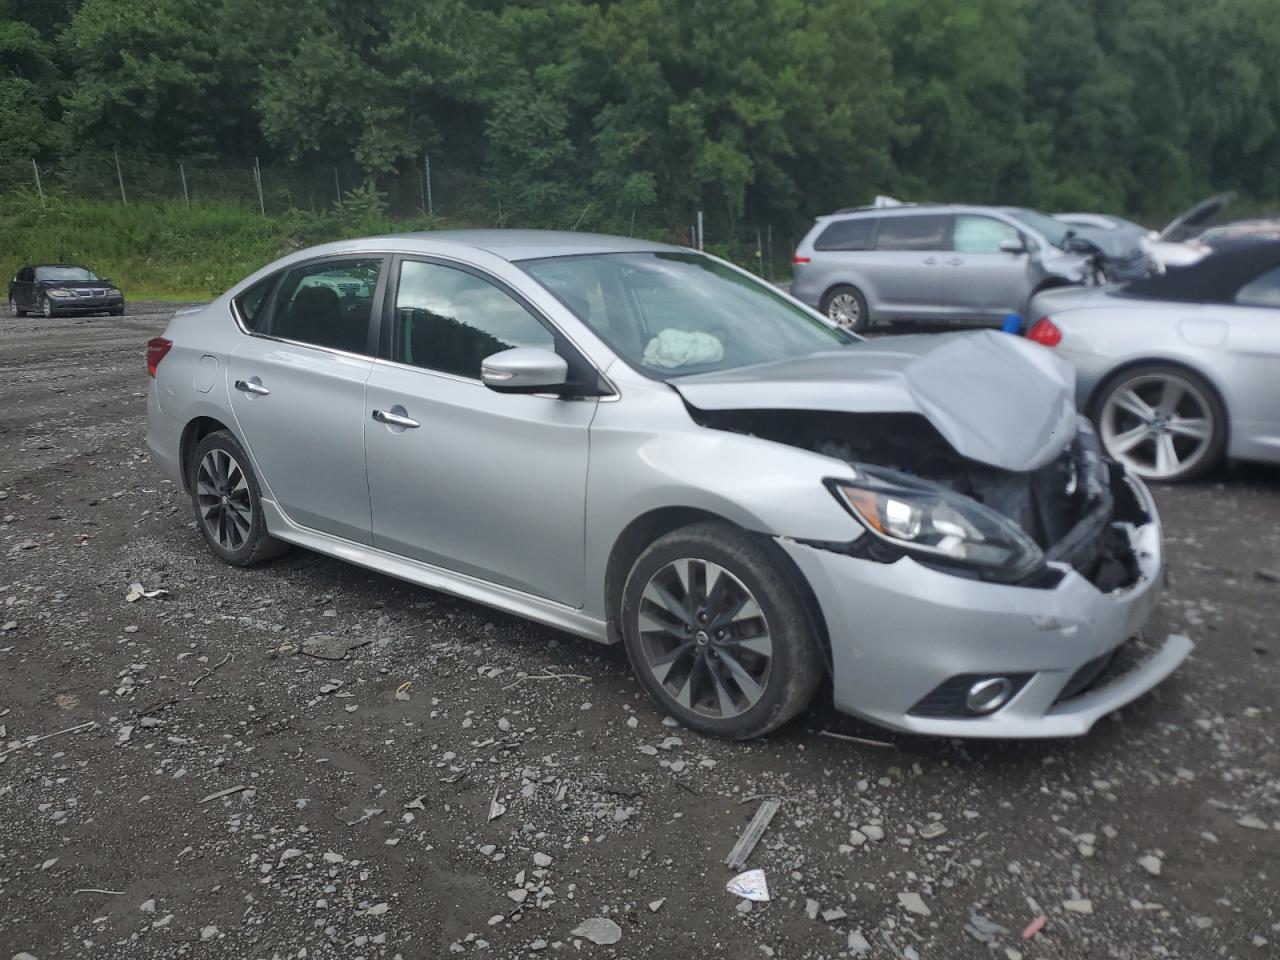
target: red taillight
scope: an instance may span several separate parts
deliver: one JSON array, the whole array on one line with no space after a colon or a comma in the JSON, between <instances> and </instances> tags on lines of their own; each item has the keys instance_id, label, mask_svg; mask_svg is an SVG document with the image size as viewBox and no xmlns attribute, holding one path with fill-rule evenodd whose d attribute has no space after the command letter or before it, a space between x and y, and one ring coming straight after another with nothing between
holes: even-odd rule
<instances>
[{"instance_id":1,"label":"red taillight","mask_svg":"<svg viewBox=\"0 0 1280 960\"><path fill-rule=\"evenodd\" d=\"M800 265L811 263L811 258L797 254L793 256L793 264Z\"/></svg>"},{"instance_id":2,"label":"red taillight","mask_svg":"<svg viewBox=\"0 0 1280 960\"><path fill-rule=\"evenodd\" d=\"M1047 347L1057 346L1062 341L1062 331L1046 316L1038 320L1027 332L1026 338Z\"/></svg>"},{"instance_id":3,"label":"red taillight","mask_svg":"<svg viewBox=\"0 0 1280 960\"><path fill-rule=\"evenodd\" d=\"M147 370L149 377L155 378L159 364L167 354L173 345L171 340L161 337L156 337L148 341L147 348Z\"/></svg>"}]
</instances>

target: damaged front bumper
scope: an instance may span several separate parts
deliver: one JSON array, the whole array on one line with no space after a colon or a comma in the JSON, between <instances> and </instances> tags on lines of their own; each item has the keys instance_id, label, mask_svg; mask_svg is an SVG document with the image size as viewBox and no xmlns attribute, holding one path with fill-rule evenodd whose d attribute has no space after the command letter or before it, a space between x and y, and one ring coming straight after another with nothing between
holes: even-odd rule
<instances>
[{"instance_id":1,"label":"damaged front bumper","mask_svg":"<svg viewBox=\"0 0 1280 960\"><path fill-rule=\"evenodd\" d=\"M1087 732L1100 718L1139 697L1169 675L1193 649L1187 637L1170 636L1153 651L1122 671L1114 668L1132 648L1155 605L1163 572L1160 522L1148 490L1136 479L1116 469L1111 477L1141 509L1133 521L1112 524L1131 549L1138 575L1128 585L1104 591L1067 560L1050 560L1055 581L1051 586L1002 584L969 579L925 565L906 555L888 564L784 538L777 540L806 577L821 607L831 645L834 702L838 709L900 731L958 737L1025 738L1078 736ZM1013 696L999 709L983 714L967 711L963 693L984 677L1009 677Z\"/></svg>"}]
</instances>

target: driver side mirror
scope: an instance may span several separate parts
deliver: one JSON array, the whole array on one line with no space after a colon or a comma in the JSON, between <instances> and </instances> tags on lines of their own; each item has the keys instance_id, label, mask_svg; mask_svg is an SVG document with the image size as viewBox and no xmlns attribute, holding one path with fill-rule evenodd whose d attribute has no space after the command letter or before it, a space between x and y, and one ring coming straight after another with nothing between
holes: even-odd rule
<instances>
[{"instance_id":1,"label":"driver side mirror","mask_svg":"<svg viewBox=\"0 0 1280 960\"><path fill-rule=\"evenodd\" d=\"M516 347L491 355L481 362L481 380L489 388L501 393L537 393L553 391L566 385L568 378L568 365L565 359L552 351L538 347Z\"/></svg>"},{"instance_id":2,"label":"driver side mirror","mask_svg":"<svg viewBox=\"0 0 1280 960\"><path fill-rule=\"evenodd\" d=\"M1023 237L1004 239L1000 244L1000 251L1012 255L1020 255L1027 252L1027 248Z\"/></svg>"}]
</instances>

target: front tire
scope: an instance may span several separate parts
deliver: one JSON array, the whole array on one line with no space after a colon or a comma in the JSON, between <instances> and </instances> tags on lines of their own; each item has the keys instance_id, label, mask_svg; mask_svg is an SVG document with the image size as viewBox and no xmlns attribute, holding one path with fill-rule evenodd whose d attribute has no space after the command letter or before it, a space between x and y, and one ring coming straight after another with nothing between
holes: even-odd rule
<instances>
[{"instance_id":1,"label":"front tire","mask_svg":"<svg viewBox=\"0 0 1280 960\"><path fill-rule=\"evenodd\" d=\"M43 297L40 304L42 313L45 318L52 318L54 314L53 306L51 300L47 297Z\"/></svg>"},{"instance_id":2,"label":"front tire","mask_svg":"<svg viewBox=\"0 0 1280 960\"><path fill-rule=\"evenodd\" d=\"M851 285L838 285L827 291L820 300L820 311L842 329L857 333L863 332L870 326L866 299L859 289Z\"/></svg>"},{"instance_id":3,"label":"front tire","mask_svg":"<svg viewBox=\"0 0 1280 960\"><path fill-rule=\"evenodd\" d=\"M1182 367L1163 363L1148 363L1122 371L1104 383L1097 393L1090 413L1106 453L1145 480L1169 483L1188 482L1202 477L1222 460L1228 439L1227 413L1216 391L1203 377Z\"/></svg>"},{"instance_id":4,"label":"front tire","mask_svg":"<svg viewBox=\"0 0 1280 960\"><path fill-rule=\"evenodd\" d=\"M216 431L203 438L192 454L189 467L189 486L196 523L211 551L228 564L245 567L257 564L282 553L288 546L268 534L262 510L260 486L247 454L235 438L228 431Z\"/></svg>"},{"instance_id":5,"label":"front tire","mask_svg":"<svg viewBox=\"0 0 1280 960\"><path fill-rule=\"evenodd\" d=\"M685 726L712 735L738 740L761 736L779 727L807 707L820 683L824 665L819 633L794 572L759 539L725 522L705 522L678 529L654 541L636 560L624 585L620 615L624 644L634 672L650 696Z\"/></svg>"}]
</instances>

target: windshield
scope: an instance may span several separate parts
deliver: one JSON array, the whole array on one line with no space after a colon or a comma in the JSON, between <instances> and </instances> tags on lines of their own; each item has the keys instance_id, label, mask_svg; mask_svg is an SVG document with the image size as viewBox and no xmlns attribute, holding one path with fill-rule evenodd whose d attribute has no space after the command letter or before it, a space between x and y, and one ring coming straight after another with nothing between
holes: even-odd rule
<instances>
[{"instance_id":1,"label":"windshield","mask_svg":"<svg viewBox=\"0 0 1280 960\"><path fill-rule=\"evenodd\" d=\"M36 279L42 281L68 282L91 281L98 279L92 271L82 267L72 266L44 266L36 268Z\"/></svg>"},{"instance_id":2,"label":"windshield","mask_svg":"<svg viewBox=\"0 0 1280 960\"><path fill-rule=\"evenodd\" d=\"M700 254L651 252L583 255L524 261L518 265L549 290L632 366L657 379L729 369L771 361L793 358L849 345L857 340L786 300L763 284Z\"/></svg>"},{"instance_id":3,"label":"windshield","mask_svg":"<svg viewBox=\"0 0 1280 960\"><path fill-rule=\"evenodd\" d=\"M1048 242L1059 249L1063 249L1067 233L1075 229L1072 225L1063 222L1037 211L1023 208L1008 208L1005 212L1025 225L1040 234Z\"/></svg>"}]
</instances>

